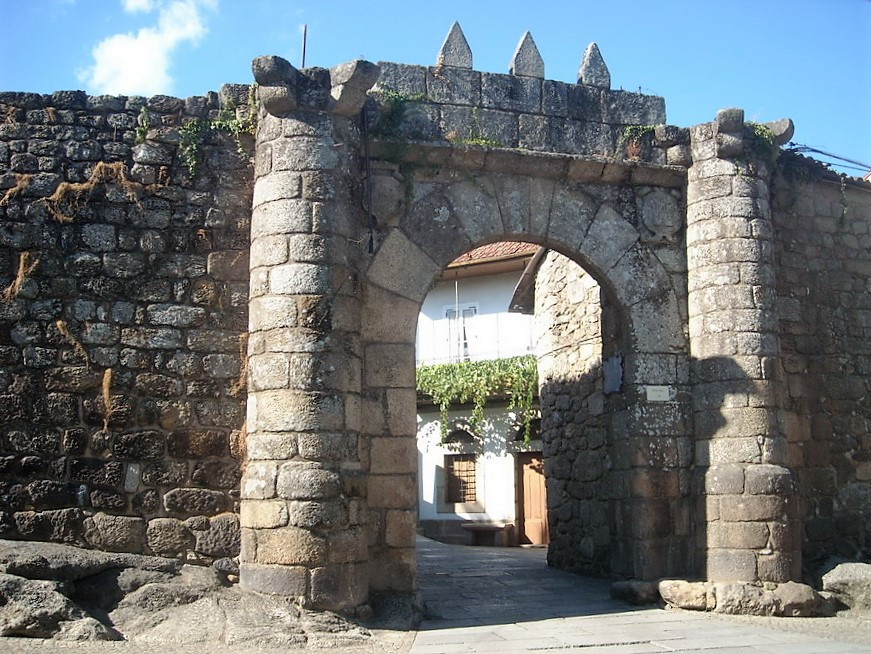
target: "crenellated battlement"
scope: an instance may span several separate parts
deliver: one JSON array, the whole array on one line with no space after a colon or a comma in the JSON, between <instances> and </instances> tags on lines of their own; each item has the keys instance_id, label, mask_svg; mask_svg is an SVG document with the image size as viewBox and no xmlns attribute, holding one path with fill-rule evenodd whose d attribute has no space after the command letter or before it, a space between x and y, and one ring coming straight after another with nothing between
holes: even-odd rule
<instances>
[{"instance_id":1,"label":"crenellated battlement","mask_svg":"<svg viewBox=\"0 0 871 654\"><path fill-rule=\"evenodd\" d=\"M362 109L364 90L368 90L373 135L380 140L454 143L589 156L641 159L660 164L670 163L664 150L636 143L625 152L627 126L655 126L666 122L665 102L662 97L610 89L610 75L596 43L590 44L584 53L576 84L544 79L544 62L529 32L523 35L511 60L508 74L474 71L472 52L458 23L453 24L432 66L380 62L376 65L363 61L349 62L326 71L322 69L297 70L286 60L273 56L256 58L253 68L255 78L261 86L260 97L269 113L279 116L294 110L325 110L350 116Z\"/></svg>"}]
</instances>

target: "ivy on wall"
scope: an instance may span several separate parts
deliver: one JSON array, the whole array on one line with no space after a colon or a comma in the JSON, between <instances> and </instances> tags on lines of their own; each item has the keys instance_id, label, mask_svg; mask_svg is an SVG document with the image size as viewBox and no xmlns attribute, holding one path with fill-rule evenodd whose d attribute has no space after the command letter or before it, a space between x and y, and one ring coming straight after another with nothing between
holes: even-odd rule
<instances>
[{"instance_id":1,"label":"ivy on wall","mask_svg":"<svg viewBox=\"0 0 871 654\"><path fill-rule=\"evenodd\" d=\"M533 354L515 357L492 360L426 365L417 367L417 393L430 397L440 411L442 438L448 433L448 415L451 405L472 404L472 413L468 421L470 429L475 433L484 420L484 408L488 399L497 398L508 398L508 411L515 411L521 416L524 440L529 442L533 417L532 406L538 391L537 363Z\"/></svg>"},{"instance_id":2,"label":"ivy on wall","mask_svg":"<svg viewBox=\"0 0 871 654\"><path fill-rule=\"evenodd\" d=\"M218 117L210 120L200 119L192 119L183 124L179 129L180 142L178 152L182 163L192 178L198 177L202 156L201 150L203 142L207 135L212 132L221 132L229 135L235 142L237 154L241 160L246 160L248 156L241 139L243 134L254 135L257 122L256 107L257 109L256 86L252 84L249 88L248 111L244 116L237 116L236 107L231 103L222 107Z\"/></svg>"}]
</instances>

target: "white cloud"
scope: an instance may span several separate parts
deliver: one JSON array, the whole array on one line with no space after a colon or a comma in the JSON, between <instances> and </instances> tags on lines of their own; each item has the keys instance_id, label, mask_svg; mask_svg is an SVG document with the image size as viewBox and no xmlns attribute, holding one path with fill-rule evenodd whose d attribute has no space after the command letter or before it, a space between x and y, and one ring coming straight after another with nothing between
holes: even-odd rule
<instances>
[{"instance_id":1,"label":"white cloud","mask_svg":"<svg viewBox=\"0 0 871 654\"><path fill-rule=\"evenodd\" d=\"M173 81L170 71L174 52L179 45L186 42L195 46L208 31L202 13L203 8L215 9L217 5L217 0L122 0L123 8L128 12L149 11L155 7L159 9L156 26L142 28L136 33L115 34L98 43L92 50L94 63L79 74L79 79L87 85L89 91L102 94L145 95L166 94L171 93Z\"/></svg>"},{"instance_id":2,"label":"white cloud","mask_svg":"<svg viewBox=\"0 0 871 654\"><path fill-rule=\"evenodd\" d=\"M151 12L154 8L154 4L153 0L122 0L122 4L125 12L131 13L142 12Z\"/></svg>"}]
</instances>

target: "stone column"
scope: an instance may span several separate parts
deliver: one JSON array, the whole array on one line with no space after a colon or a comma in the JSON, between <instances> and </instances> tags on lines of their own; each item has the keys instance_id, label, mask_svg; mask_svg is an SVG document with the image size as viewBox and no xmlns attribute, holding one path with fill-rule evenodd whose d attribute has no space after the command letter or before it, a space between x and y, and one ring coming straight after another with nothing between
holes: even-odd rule
<instances>
[{"instance_id":1,"label":"stone column","mask_svg":"<svg viewBox=\"0 0 871 654\"><path fill-rule=\"evenodd\" d=\"M778 423L778 408L781 389L769 186L772 144L758 138L739 109L720 110L714 122L691 128L693 162L688 172L687 213L688 303L691 353L693 358L693 389L697 510L697 567L709 580L782 581L797 579L800 572L800 545L795 520L797 509L792 472L787 467L786 442Z\"/></svg>"},{"instance_id":2,"label":"stone column","mask_svg":"<svg viewBox=\"0 0 871 654\"><path fill-rule=\"evenodd\" d=\"M351 612L367 603L368 577L365 489L358 452L361 363L356 275L353 269L353 249L359 240L360 208L351 201L352 178L358 174L360 137L354 115L342 101L342 87L336 87L338 72L319 69L298 72L282 60L272 57L255 60L254 73L261 85L262 110L257 136L251 243L251 279L249 317L249 393L247 419L247 460L242 483L240 581L246 589L292 597L312 608Z\"/></svg>"}]
</instances>

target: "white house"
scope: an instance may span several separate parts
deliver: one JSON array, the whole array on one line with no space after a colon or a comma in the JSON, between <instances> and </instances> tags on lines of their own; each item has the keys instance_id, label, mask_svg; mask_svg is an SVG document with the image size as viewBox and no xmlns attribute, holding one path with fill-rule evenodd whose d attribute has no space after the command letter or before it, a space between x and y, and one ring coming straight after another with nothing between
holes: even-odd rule
<instances>
[{"instance_id":1,"label":"white house","mask_svg":"<svg viewBox=\"0 0 871 654\"><path fill-rule=\"evenodd\" d=\"M546 503L540 441L524 442L520 416L508 409L504 398L493 398L484 409L484 420L472 427L470 406L451 406L446 426L442 427L439 408L422 395L418 403L419 521L424 535L448 542L492 544L547 543ZM507 311L525 268L539 248L531 244L499 242L477 248L451 263L422 305L418 323L416 350L417 366L503 359L533 354L533 316Z\"/></svg>"}]
</instances>

